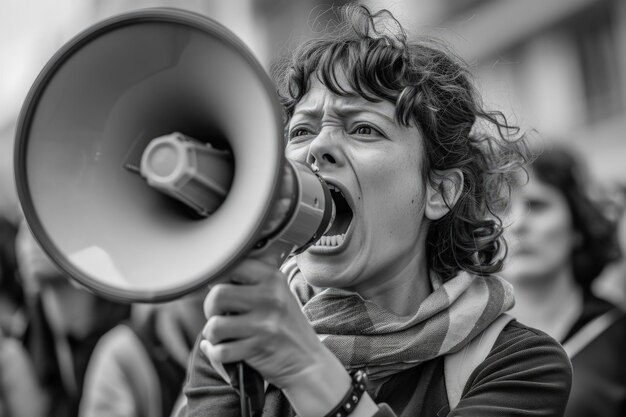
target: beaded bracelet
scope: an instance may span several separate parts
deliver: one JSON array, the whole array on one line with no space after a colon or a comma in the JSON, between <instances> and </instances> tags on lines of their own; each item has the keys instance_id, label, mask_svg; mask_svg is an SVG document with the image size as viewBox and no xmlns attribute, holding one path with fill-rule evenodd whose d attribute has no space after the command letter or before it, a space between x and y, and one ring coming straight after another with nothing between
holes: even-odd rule
<instances>
[{"instance_id":1,"label":"beaded bracelet","mask_svg":"<svg viewBox=\"0 0 626 417\"><path fill-rule=\"evenodd\" d=\"M325 415L325 417L347 417L356 407L366 389L367 383L367 374L361 369L351 373L352 385L344 397L335 408Z\"/></svg>"}]
</instances>

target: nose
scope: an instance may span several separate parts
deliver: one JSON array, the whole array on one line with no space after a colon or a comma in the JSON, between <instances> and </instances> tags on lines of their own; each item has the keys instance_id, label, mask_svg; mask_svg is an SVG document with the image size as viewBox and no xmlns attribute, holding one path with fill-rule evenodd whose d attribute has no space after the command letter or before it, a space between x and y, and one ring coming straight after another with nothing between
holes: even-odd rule
<instances>
[{"instance_id":1,"label":"nose","mask_svg":"<svg viewBox=\"0 0 626 417\"><path fill-rule=\"evenodd\" d=\"M527 220L528 214L529 214L525 204L517 199L514 198L511 202L510 210L508 218L510 225L510 230L513 234L518 236L526 232L528 227Z\"/></svg>"},{"instance_id":2,"label":"nose","mask_svg":"<svg viewBox=\"0 0 626 417\"><path fill-rule=\"evenodd\" d=\"M337 139L329 129L322 129L315 139L313 139L309 147L309 151L307 157L307 162L316 170L338 165L341 160L340 152Z\"/></svg>"}]
</instances>

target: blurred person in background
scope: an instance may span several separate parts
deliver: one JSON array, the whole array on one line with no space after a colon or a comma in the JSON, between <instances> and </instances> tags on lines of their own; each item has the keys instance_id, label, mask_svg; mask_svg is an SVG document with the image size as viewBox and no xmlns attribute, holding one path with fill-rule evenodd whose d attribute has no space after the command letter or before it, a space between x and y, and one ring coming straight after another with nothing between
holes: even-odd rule
<instances>
[{"instance_id":1,"label":"blurred person in background","mask_svg":"<svg viewBox=\"0 0 626 417\"><path fill-rule=\"evenodd\" d=\"M131 319L117 326L103 336L98 343L90 360L86 375L80 409L80 416L85 417L97 416L102 417L168 417L172 413L182 390L188 359L196 339L205 323L202 306L203 301L209 289L203 288L180 299L163 304L149 305L135 305Z\"/></svg>"},{"instance_id":2,"label":"blurred person in background","mask_svg":"<svg viewBox=\"0 0 626 417\"><path fill-rule=\"evenodd\" d=\"M17 226L0 213L0 417L43 417L47 406L47 397L39 385L31 358L22 343L27 323L27 318L24 300L24 294L16 272L15 239L17 232Z\"/></svg>"},{"instance_id":3,"label":"blurred person in background","mask_svg":"<svg viewBox=\"0 0 626 417\"><path fill-rule=\"evenodd\" d=\"M30 305L33 311L26 336L26 345L32 358L40 384L50 397L50 405L47 416L54 417L77 417L85 370L92 352L97 342L102 335L123 320L129 318L130 306L105 300L77 286L59 271L36 242L25 222L21 223L16 239L16 253L19 272L26 288L27 296L31 298Z\"/></svg>"},{"instance_id":4,"label":"blurred person in background","mask_svg":"<svg viewBox=\"0 0 626 417\"><path fill-rule=\"evenodd\" d=\"M620 247L623 253L626 249L626 183L614 182L603 187L599 187L597 199L604 209L605 214L617 225L617 231ZM595 294L609 301L626 310L626 256L622 256L621 259L609 265L593 283L592 289Z\"/></svg>"},{"instance_id":5,"label":"blurred person in background","mask_svg":"<svg viewBox=\"0 0 626 417\"><path fill-rule=\"evenodd\" d=\"M515 191L511 203L510 252L503 274L515 287L516 303L512 313L520 322L544 331L562 343L572 362L573 368L573 385L566 413L566 417L616 417L626 415L626 320L624 313L614 305L595 296L591 290L593 282L606 266L620 257L620 251L616 237L616 226L589 197L582 164L573 152L559 145L554 145L541 154L531 166L527 183Z\"/></svg>"},{"instance_id":6,"label":"blurred person in background","mask_svg":"<svg viewBox=\"0 0 626 417\"><path fill-rule=\"evenodd\" d=\"M15 239L18 227L0 213L0 330L6 336L14 337L18 339L22 338L26 327L27 319L23 289L16 270Z\"/></svg>"},{"instance_id":7,"label":"blurred person in background","mask_svg":"<svg viewBox=\"0 0 626 417\"><path fill-rule=\"evenodd\" d=\"M49 399L39 384L31 358L18 338L4 335L0 330L0 417L45 417Z\"/></svg>"}]
</instances>

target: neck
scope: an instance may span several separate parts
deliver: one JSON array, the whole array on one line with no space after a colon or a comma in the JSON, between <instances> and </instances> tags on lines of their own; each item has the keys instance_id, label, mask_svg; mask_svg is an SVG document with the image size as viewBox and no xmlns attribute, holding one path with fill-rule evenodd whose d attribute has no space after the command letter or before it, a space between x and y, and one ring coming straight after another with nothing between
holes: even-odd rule
<instances>
[{"instance_id":1,"label":"neck","mask_svg":"<svg viewBox=\"0 0 626 417\"><path fill-rule=\"evenodd\" d=\"M571 267L568 266L541 279L537 278L530 281L515 283L515 293L516 303L512 313L520 322L543 331L559 341L563 340L569 330L580 315L582 308L582 289L575 283Z\"/></svg>"},{"instance_id":2,"label":"neck","mask_svg":"<svg viewBox=\"0 0 626 417\"><path fill-rule=\"evenodd\" d=\"M425 257L418 254L407 263L400 265L389 266L378 271L379 279L374 283L366 288L353 288L352 290L358 293L365 299L371 301L380 306L400 316L410 316L415 314L419 308L422 302L432 291L425 258Z\"/></svg>"}]
</instances>

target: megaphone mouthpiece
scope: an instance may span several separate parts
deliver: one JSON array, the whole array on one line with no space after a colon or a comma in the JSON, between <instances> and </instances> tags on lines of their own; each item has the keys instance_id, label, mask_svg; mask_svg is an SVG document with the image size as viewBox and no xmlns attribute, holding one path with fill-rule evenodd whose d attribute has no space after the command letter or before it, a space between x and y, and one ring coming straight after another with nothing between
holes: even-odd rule
<instances>
[{"instance_id":1,"label":"megaphone mouthpiece","mask_svg":"<svg viewBox=\"0 0 626 417\"><path fill-rule=\"evenodd\" d=\"M191 208L201 217L205 217L215 212L225 199L232 183L234 170L232 154L228 151L215 149L210 143L204 143L177 132L153 139L148 145L142 154L140 172L150 186L182 202Z\"/></svg>"},{"instance_id":2,"label":"megaphone mouthpiece","mask_svg":"<svg viewBox=\"0 0 626 417\"><path fill-rule=\"evenodd\" d=\"M287 159L280 193L264 229L261 234L266 240L275 238L288 246L288 253L281 255L282 260L293 251L300 252L318 240L330 227L335 217L336 209L328 187L322 178L308 166L297 161Z\"/></svg>"},{"instance_id":3,"label":"megaphone mouthpiece","mask_svg":"<svg viewBox=\"0 0 626 417\"><path fill-rule=\"evenodd\" d=\"M152 139L143 152L139 171L149 186L183 203L201 217L207 217L216 211L226 198L232 182L234 162L230 151L214 149L209 143L205 143L177 132ZM329 230L336 215L336 208L327 186L314 169L295 161L287 161L279 193L257 244L256 249L265 248L269 240L276 237L294 246L291 250L303 250Z\"/></svg>"}]
</instances>

